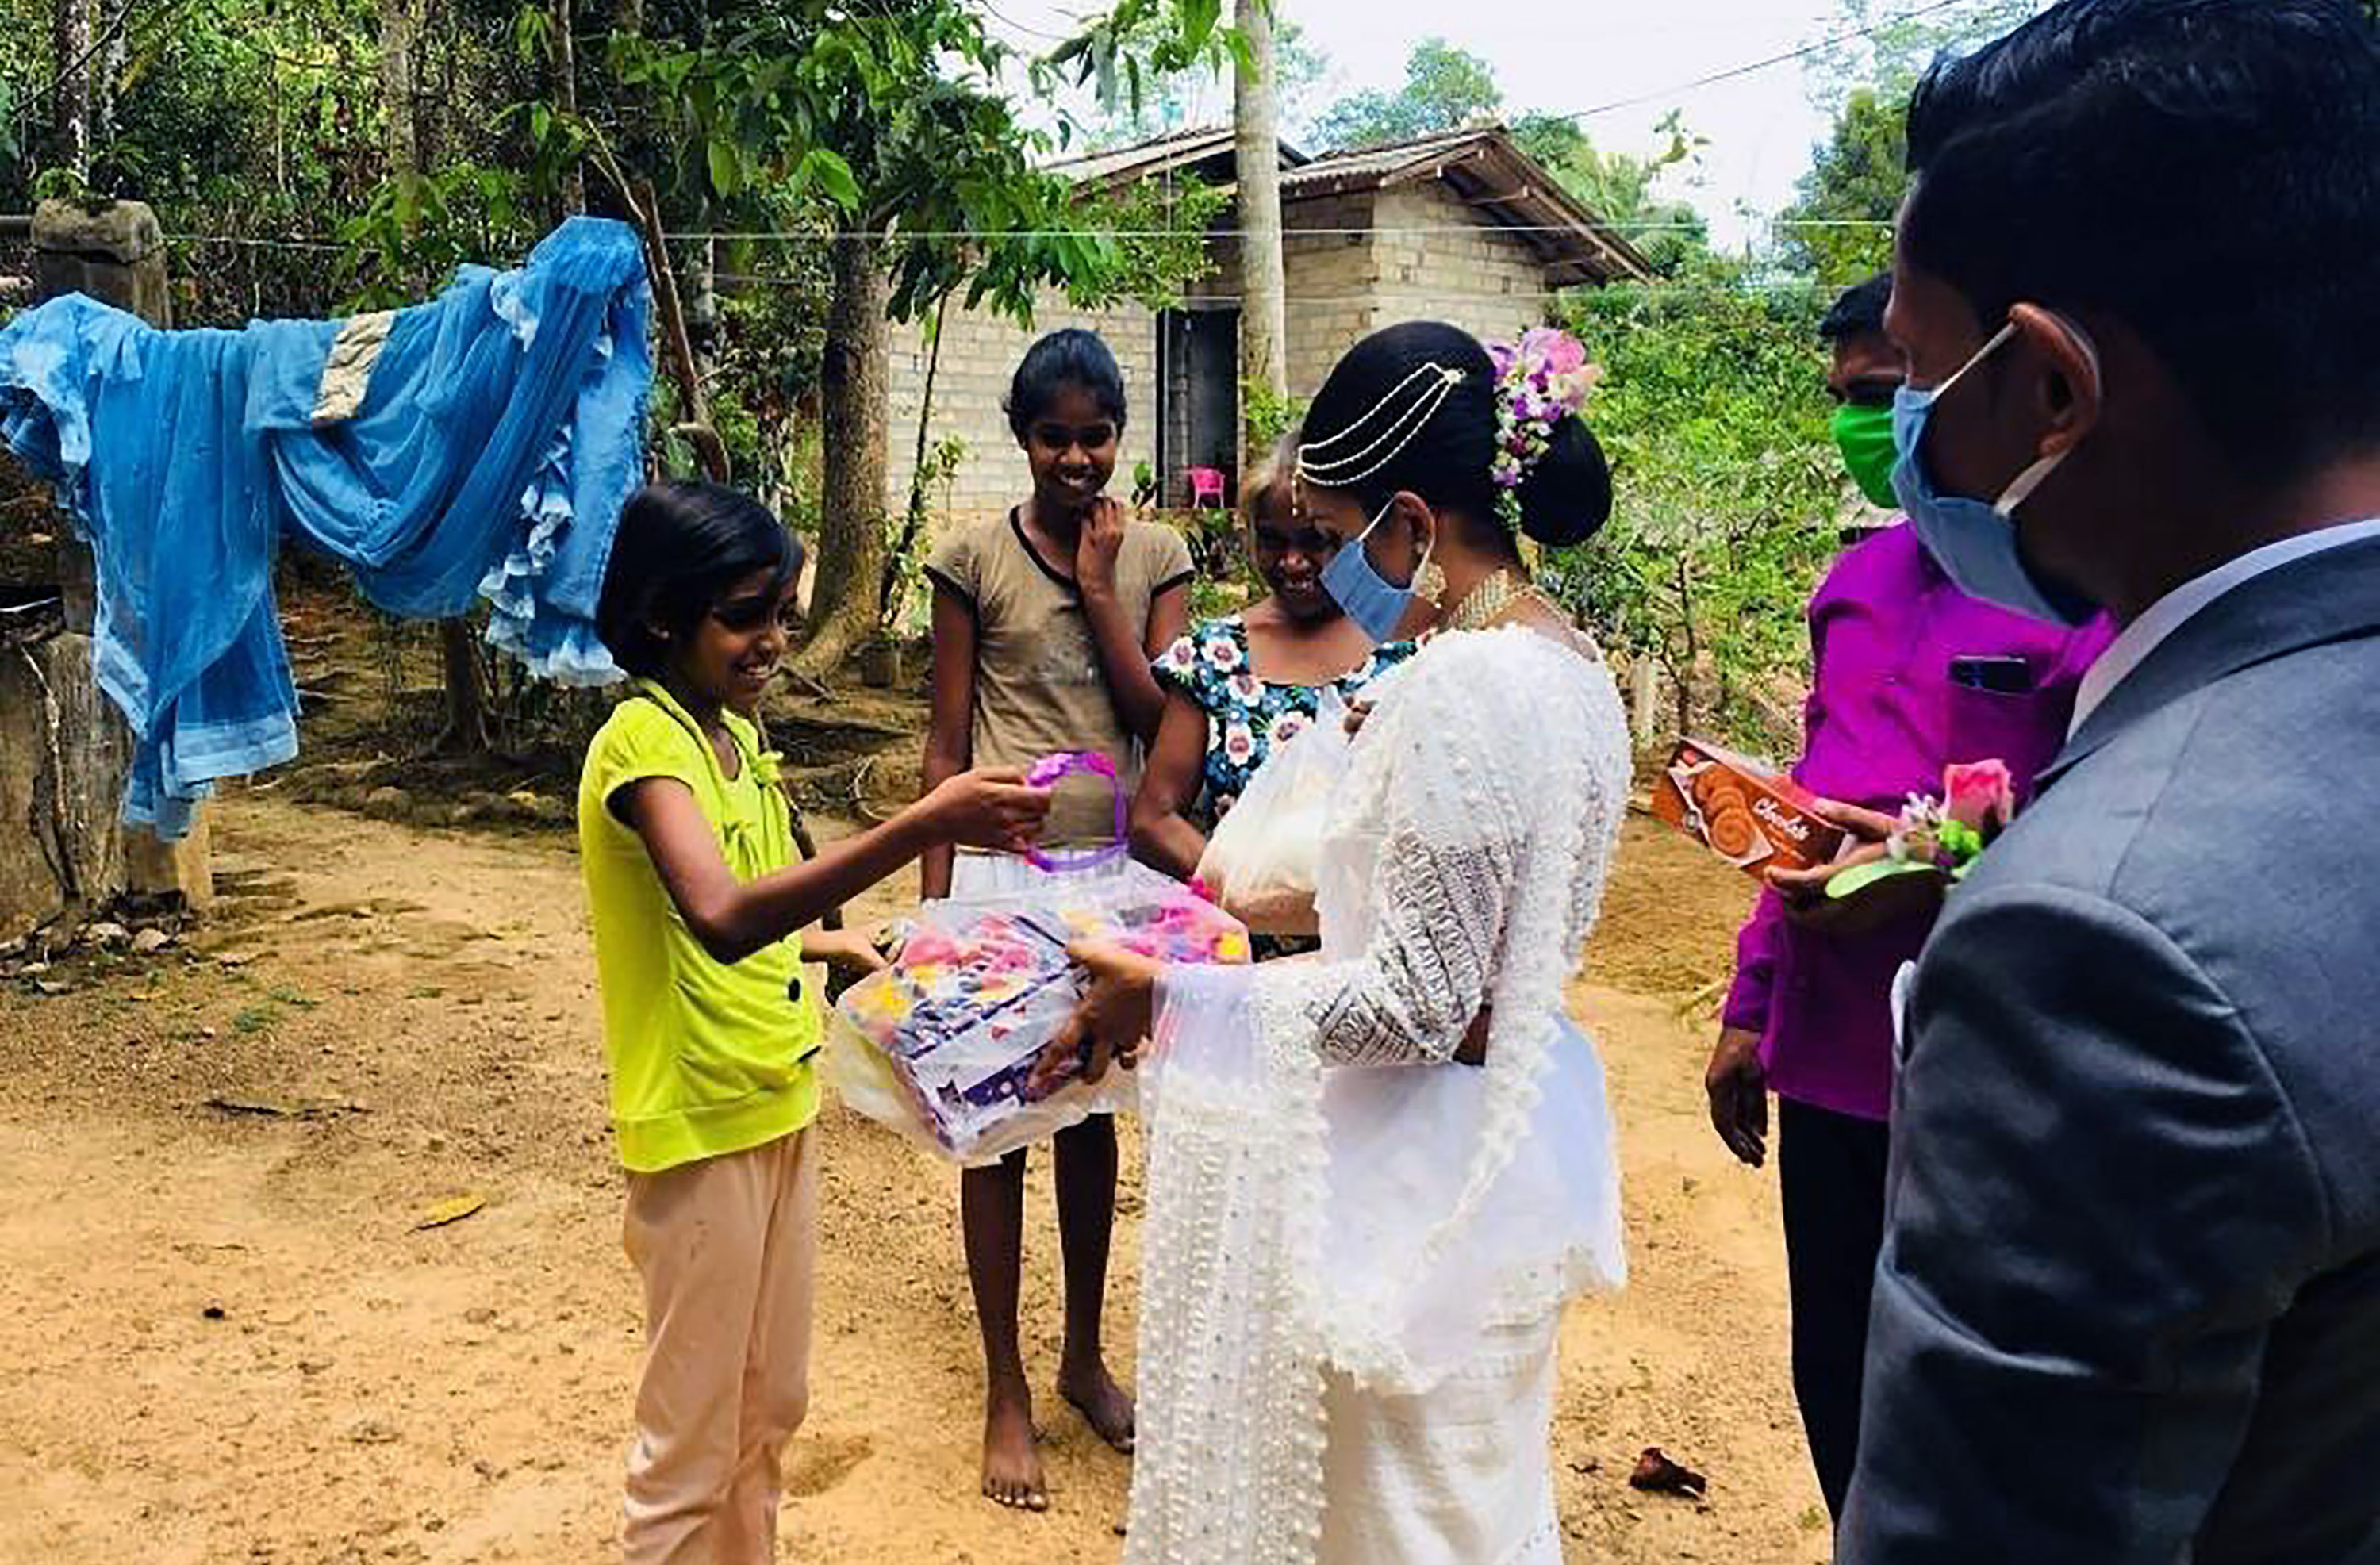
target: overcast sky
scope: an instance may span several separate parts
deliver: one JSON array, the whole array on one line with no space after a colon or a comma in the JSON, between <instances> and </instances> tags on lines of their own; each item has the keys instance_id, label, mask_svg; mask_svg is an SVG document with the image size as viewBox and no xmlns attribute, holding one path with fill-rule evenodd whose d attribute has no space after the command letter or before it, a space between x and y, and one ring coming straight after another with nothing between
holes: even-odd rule
<instances>
[{"instance_id":1,"label":"overcast sky","mask_svg":"<svg viewBox=\"0 0 2380 1565\"><path fill-rule=\"evenodd\" d=\"M1504 91L1508 116L1535 111L1576 112L1649 95L1653 102L1595 115L1582 122L1598 146L1641 153L1658 144L1653 127L1672 107L1683 111L1687 127L1709 140L1698 169L1674 181L1675 192L1706 212L1717 240L1731 247L1766 232L1759 221L1785 205L1826 127L1799 60L1720 83L1681 91L1682 83L1803 47L1840 27L1840 13L1830 0L1277 0L1334 67L1317 102L1365 88L1392 89L1402 82L1405 55L1415 41L1436 35L1488 61ZM1019 45L1048 47L1038 30L1064 31L1069 13L1099 8L1084 0L995 0ZM1220 122L1229 115L1228 87L1209 83L1201 88L1201 118ZM1913 11L1923 0L1898 0L1891 12Z\"/></svg>"}]
</instances>

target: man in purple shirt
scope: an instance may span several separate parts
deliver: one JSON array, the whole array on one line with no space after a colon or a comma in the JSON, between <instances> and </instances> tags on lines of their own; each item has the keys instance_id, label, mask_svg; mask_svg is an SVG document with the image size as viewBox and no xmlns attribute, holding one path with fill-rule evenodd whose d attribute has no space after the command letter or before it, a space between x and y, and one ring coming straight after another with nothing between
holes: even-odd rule
<instances>
[{"instance_id":1,"label":"man in purple shirt","mask_svg":"<svg viewBox=\"0 0 2380 1565\"><path fill-rule=\"evenodd\" d=\"M1824 901L1821 876L1786 877L1765 892L1740 937L1737 971L1706 1078L1714 1125L1733 1154L1755 1168L1765 1160L1768 1092L1777 1094L1779 1181L1789 1263L1794 1386L1815 1465L1830 1512L1840 1517L1855 1461L1869 1302L1883 1228L1892 1048L1889 989L1898 968L1919 954L1938 907L1931 901L1878 916ZM1874 532L1839 559L1809 608L1815 670L1796 779L1820 796L1894 813L1911 793L1939 795L1946 764L2000 758L2023 786L2054 758L2067 733L2078 680L2109 638L2104 623L2069 633L1959 593L1903 521ZM1845 292L1820 325L1834 356L1828 388L1839 404L1835 430L1847 465L1864 493L1881 504L1890 498L1890 404L1904 370L1882 326L1890 278L1879 275Z\"/></svg>"}]
</instances>

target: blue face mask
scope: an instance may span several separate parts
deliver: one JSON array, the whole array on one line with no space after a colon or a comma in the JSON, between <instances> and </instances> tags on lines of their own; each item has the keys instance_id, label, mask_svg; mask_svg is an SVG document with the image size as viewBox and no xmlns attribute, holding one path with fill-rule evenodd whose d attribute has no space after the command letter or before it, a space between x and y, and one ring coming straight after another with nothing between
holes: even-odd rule
<instances>
[{"instance_id":1,"label":"blue face mask","mask_svg":"<svg viewBox=\"0 0 2380 1565\"><path fill-rule=\"evenodd\" d=\"M1376 645L1390 640L1402 621L1415 593L1411 584L1400 588L1387 580L1371 562L1365 543L1395 505L1393 500L1375 516L1359 537L1339 550L1320 574L1323 588L1344 613ZM1430 546L1426 546L1415 573L1416 580L1428 562Z\"/></svg>"},{"instance_id":2,"label":"blue face mask","mask_svg":"<svg viewBox=\"0 0 2380 1565\"><path fill-rule=\"evenodd\" d=\"M2070 626L2085 624L2095 613L2092 606L2037 576L2022 559L2012 514L2062 462L2071 447L2038 460L2017 475L1994 502L1937 492L1922 455L1925 431L1936 404L1968 373L2017 334L2012 321L1942 383L1924 390L1903 386L1895 393L1892 425L1898 458L1891 476L1893 488L1919 539L1957 588L1965 594L2037 620ZM2069 321L2071 330L2096 369L2096 354L2088 337Z\"/></svg>"}]
</instances>

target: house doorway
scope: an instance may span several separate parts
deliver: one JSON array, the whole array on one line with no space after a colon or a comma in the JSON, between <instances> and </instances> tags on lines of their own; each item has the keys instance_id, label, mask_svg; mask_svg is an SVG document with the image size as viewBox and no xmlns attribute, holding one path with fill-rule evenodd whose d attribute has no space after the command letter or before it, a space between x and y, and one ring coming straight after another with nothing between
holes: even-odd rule
<instances>
[{"instance_id":1,"label":"house doorway","mask_svg":"<svg viewBox=\"0 0 2380 1565\"><path fill-rule=\"evenodd\" d=\"M1190 469L1209 467L1225 475L1225 503L1236 503L1239 415L1237 307L1164 310L1158 316L1160 417L1158 423L1158 473L1162 503L1184 506L1191 503Z\"/></svg>"}]
</instances>

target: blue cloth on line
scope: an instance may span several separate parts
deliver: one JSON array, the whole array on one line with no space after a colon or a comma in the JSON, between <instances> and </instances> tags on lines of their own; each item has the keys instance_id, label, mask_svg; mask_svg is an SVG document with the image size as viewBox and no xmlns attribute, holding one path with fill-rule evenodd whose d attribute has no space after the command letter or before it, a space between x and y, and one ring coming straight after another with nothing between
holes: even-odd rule
<instances>
[{"instance_id":1,"label":"blue cloth on line","mask_svg":"<svg viewBox=\"0 0 2380 1565\"><path fill-rule=\"evenodd\" d=\"M272 589L273 560L284 536L347 564L372 603L405 617L454 618L482 596L492 604L489 641L562 683L598 684L619 678L592 623L621 508L641 478L650 292L635 232L611 220L573 218L546 237L516 272L467 265L437 300L357 321L257 321L239 331L165 332L79 295L25 310L0 332L0 437L34 472L50 479L96 557L95 676L129 722L136 746L124 817L177 838L215 779L252 772L295 755L297 700Z\"/></svg>"}]
</instances>

